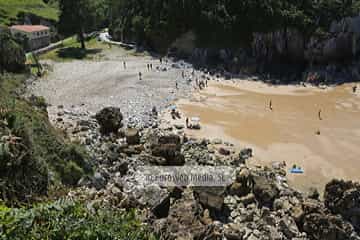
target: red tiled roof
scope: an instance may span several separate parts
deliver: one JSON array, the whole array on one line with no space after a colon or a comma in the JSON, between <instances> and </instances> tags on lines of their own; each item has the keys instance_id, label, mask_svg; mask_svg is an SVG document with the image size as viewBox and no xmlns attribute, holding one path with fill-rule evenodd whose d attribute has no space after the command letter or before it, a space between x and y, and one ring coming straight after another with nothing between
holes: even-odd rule
<instances>
[{"instance_id":1,"label":"red tiled roof","mask_svg":"<svg viewBox=\"0 0 360 240\"><path fill-rule=\"evenodd\" d=\"M13 29L15 29L20 31L29 32L35 32L40 31L49 30L49 27L41 25L15 25L10 27Z\"/></svg>"}]
</instances>

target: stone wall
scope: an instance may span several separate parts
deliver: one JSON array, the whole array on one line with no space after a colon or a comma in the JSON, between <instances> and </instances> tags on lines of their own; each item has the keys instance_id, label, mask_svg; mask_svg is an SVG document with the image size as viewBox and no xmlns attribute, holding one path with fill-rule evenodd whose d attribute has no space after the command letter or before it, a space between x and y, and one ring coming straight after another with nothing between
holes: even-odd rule
<instances>
[{"instance_id":1,"label":"stone wall","mask_svg":"<svg viewBox=\"0 0 360 240\"><path fill-rule=\"evenodd\" d=\"M34 50L48 46L50 43L50 36L45 36L45 37L29 40L29 44L30 50Z\"/></svg>"}]
</instances>

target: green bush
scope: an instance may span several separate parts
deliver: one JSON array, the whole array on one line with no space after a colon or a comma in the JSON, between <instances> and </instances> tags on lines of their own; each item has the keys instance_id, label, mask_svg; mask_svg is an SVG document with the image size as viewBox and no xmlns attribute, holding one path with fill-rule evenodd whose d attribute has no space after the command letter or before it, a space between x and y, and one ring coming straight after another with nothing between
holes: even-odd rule
<instances>
[{"instance_id":1,"label":"green bush","mask_svg":"<svg viewBox=\"0 0 360 240\"><path fill-rule=\"evenodd\" d=\"M45 112L47 112L47 108L48 104L46 102L45 98L41 96L39 96L31 95L29 98L30 103L34 106L40 109Z\"/></svg>"},{"instance_id":2,"label":"green bush","mask_svg":"<svg viewBox=\"0 0 360 240\"><path fill-rule=\"evenodd\" d=\"M320 0L305 0L301 1L287 0L209 0L205 1L195 0L174 0L170 1L152 0L110 0L112 13L110 24L110 30L117 39L123 38L128 41L135 40L140 43L145 43L151 46L169 44L184 33L191 30L197 34L199 47L208 45L222 47L239 47L248 45L254 32L269 32L280 29L289 28L295 28L307 34L311 34L317 28L328 29L329 25L335 20L337 21L345 17L358 15L360 8L360 1Z\"/></svg>"},{"instance_id":3,"label":"green bush","mask_svg":"<svg viewBox=\"0 0 360 240\"><path fill-rule=\"evenodd\" d=\"M46 196L50 186L74 185L83 175L92 173L92 167L89 161L89 157L85 150L81 147L76 145L67 143L65 139L52 127L48 119L47 113L38 108L34 108L30 102L10 94L21 84L16 82L22 79L10 76L0 82L0 178L0 188L1 198L9 204L16 204L18 200L21 202L34 200L39 196ZM15 141L11 141L11 137L19 138ZM39 100L40 105L43 106L43 101Z\"/></svg>"},{"instance_id":4,"label":"green bush","mask_svg":"<svg viewBox=\"0 0 360 240\"><path fill-rule=\"evenodd\" d=\"M0 206L0 239L5 240L13 240L46 239L57 240L63 239L70 240L112 240L121 239L128 240L155 239L137 219L135 211L123 212L114 209L100 208L96 210L89 210L83 203L60 200L50 204L44 204L33 207L29 209L24 208L12 209Z\"/></svg>"},{"instance_id":5,"label":"green bush","mask_svg":"<svg viewBox=\"0 0 360 240\"><path fill-rule=\"evenodd\" d=\"M77 183L84 174L84 172L77 164L72 161L68 161L63 169L63 170L61 173L61 178L62 178L64 183L68 185L76 185Z\"/></svg>"},{"instance_id":6,"label":"green bush","mask_svg":"<svg viewBox=\"0 0 360 240\"><path fill-rule=\"evenodd\" d=\"M9 31L5 29L0 29L0 74L4 72L4 70L11 72L20 72L24 70L25 68L25 62L26 60L25 53L21 45L17 43L11 35Z\"/></svg>"}]
</instances>

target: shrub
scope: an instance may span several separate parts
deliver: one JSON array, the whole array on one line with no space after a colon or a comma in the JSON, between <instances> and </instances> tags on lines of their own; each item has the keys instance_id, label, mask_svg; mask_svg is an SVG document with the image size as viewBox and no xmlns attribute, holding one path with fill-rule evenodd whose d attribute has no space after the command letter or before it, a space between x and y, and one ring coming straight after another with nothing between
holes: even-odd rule
<instances>
[{"instance_id":1,"label":"shrub","mask_svg":"<svg viewBox=\"0 0 360 240\"><path fill-rule=\"evenodd\" d=\"M85 150L81 147L76 145L67 143L65 139L53 128L49 122L47 114L42 109L34 108L29 102L14 96L11 93L18 85L16 78L9 77L0 83L0 188L1 196L7 203L12 205L21 202L31 201L40 197L47 195L50 186L74 185L83 175L92 173L92 167L89 161L89 157ZM45 107L42 99L36 99L37 105Z\"/></svg>"},{"instance_id":2,"label":"shrub","mask_svg":"<svg viewBox=\"0 0 360 240\"><path fill-rule=\"evenodd\" d=\"M48 204L43 204L27 209L26 208L12 209L0 206L0 225L1 239L6 240L14 239L18 240L39 239L45 239L88 240L105 240L122 239L130 240L155 239L141 223L137 220L135 211L122 212L118 210L105 208L100 208L96 210L90 210L82 203L65 200L61 200Z\"/></svg>"},{"instance_id":3,"label":"shrub","mask_svg":"<svg viewBox=\"0 0 360 240\"><path fill-rule=\"evenodd\" d=\"M62 178L64 183L68 185L76 185L77 183L84 174L84 172L77 164L72 161L68 161L63 169L62 173L61 174L61 178Z\"/></svg>"},{"instance_id":4,"label":"shrub","mask_svg":"<svg viewBox=\"0 0 360 240\"><path fill-rule=\"evenodd\" d=\"M19 72L23 71L25 67L25 63L26 59L24 50L23 49L14 39L11 35L9 31L4 29L2 31L0 28L0 73L4 73L4 70L11 72Z\"/></svg>"}]
</instances>

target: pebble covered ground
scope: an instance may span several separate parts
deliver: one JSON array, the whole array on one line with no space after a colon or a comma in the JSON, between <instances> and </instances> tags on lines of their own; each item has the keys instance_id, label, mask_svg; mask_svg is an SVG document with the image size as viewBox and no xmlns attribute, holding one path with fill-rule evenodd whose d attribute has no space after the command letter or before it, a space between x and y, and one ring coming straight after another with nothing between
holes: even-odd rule
<instances>
[{"instance_id":1,"label":"pebble covered ground","mask_svg":"<svg viewBox=\"0 0 360 240\"><path fill-rule=\"evenodd\" d=\"M48 62L51 70L48 75L32 83L29 87L28 93L45 97L46 101L51 105L48 109L50 115L56 112L56 108L60 105L66 109L79 108L93 114L105 107L112 106L120 108L125 118L125 122L135 125L148 126L151 120L150 114L154 106L159 112L170 106L176 99L189 96L195 83L195 78L198 73L193 75L193 69L191 65L182 61L178 62L173 62L168 59L163 59L161 64L160 59L152 57L148 55L132 55L121 49L114 49L99 60L93 61ZM152 68L148 69L148 64L152 64Z\"/></svg>"}]
</instances>

